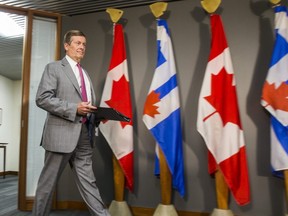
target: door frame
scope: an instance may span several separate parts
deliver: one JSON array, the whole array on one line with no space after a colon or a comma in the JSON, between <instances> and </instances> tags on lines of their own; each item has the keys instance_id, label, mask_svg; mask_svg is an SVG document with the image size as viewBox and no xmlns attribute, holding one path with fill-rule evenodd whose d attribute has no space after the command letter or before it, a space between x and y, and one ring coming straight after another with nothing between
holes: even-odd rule
<instances>
[{"instance_id":1,"label":"door frame","mask_svg":"<svg viewBox=\"0 0 288 216\"><path fill-rule=\"evenodd\" d=\"M60 53L61 49L60 44L60 40L62 24L62 15L60 14L21 8L10 6L0 5L0 11L22 15L26 15L26 29L23 42L22 74L22 98L21 113L20 144L19 163L19 167L18 198L18 209L22 211L32 210L34 199L34 197L26 197L27 161L28 134L29 104L30 75L31 63L32 36L33 20L35 16L55 19L57 24L56 35L56 47L55 60L58 60L60 57Z\"/></svg>"}]
</instances>

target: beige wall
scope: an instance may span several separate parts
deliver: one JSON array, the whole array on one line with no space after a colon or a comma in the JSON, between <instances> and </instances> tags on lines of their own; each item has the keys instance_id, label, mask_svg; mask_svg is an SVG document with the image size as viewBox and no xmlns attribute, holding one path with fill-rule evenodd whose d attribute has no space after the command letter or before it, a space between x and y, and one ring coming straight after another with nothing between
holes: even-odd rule
<instances>
[{"instance_id":1,"label":"beige wall","mask_svg":"<svg viewBox=\"0 0 288 216\"><path fill-rule=\"evenodd\" d=\"M21 81L14 81L4 77L0 75L0 106L3 110L2 123L0 126L0 142L8 143L6 155L6 171L14 171L19 172L19 157L20 135L20 129L21 107L21 98L22 86ZM0 149L0 172L3 172L3 149Z\"/></svg>"}]
</instances>

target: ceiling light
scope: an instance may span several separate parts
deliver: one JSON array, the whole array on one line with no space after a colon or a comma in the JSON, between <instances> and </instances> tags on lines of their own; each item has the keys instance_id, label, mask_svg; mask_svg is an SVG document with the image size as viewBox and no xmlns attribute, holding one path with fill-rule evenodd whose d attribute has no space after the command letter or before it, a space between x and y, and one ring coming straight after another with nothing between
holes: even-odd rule
<instances>
[{"instance_id":1,"label":"ceiling light","mask_svg":"<svg viewBox=\"0 0 288 216\"><path fill-rule=\"evenodd\" d=\"M24 29L19 26L11 17L9 17L7 13L1 12L0 13L0 35L3 36L9 37L22 36L24 33Z\"/></svg>"}]
</instances>

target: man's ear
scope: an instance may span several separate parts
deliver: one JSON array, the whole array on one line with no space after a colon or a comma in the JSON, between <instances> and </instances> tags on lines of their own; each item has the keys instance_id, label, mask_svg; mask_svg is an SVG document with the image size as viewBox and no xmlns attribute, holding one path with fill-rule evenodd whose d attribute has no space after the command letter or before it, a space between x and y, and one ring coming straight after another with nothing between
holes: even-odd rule
<instances>
[{"instance_id":1,"label":"man's ear","mask_svg":"<svg viewBox=\"0 0 288 216\"><path fill-rule=\"evenodd\" d=\"M64 43L64 48L67 52L69 44L68 43Z\"/></svg>"}]
</instances>

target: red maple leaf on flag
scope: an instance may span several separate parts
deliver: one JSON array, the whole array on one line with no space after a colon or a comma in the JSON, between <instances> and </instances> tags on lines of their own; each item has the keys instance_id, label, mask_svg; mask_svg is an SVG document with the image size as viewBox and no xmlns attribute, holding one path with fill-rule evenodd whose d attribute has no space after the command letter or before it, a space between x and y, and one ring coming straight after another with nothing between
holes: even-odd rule
<instances>
[{"instance_id":1,"label":"red maple leaf on flag","mask_svg":"<svg viewBox=\"0 0 288 216\"><path fill-rule=\"evenodd\" d=\"M281 83L281 85L277 88L276 88L274 83L270 84L266 81L263 88L263 93L262 98L270 105L276 110L278 109L279 110L288 111L288 85L285 83Z\"/></svg>"},{"instance_id":2,"label":"red maple leaf on flag","mask_svg":"<svg viewBox=\"0 0 288 216\"><path fill-rule=\"evenodd\" d=\"M217 75L212 75L211 79L211 95L204 98L216 109L216 111L212 113L204 119L204 121L217 112L218 112L222 120L223 126L227 124L226 123L230 122L238 125L240 129L242 129L238 109L238 103L237 99L236 88L234 84L233 86L234 75L232 74L228 74L225 69L224 66Z\"/></svg>"},{"instance_id":3,"label":"red maple leaf on flag","mask_svg":"<svg viewBox=\"0 0 288 216\"><path fill-rule=\"evenodd\" d=\"M130 118L132 117L131 109L130 104L131 104L129 94L130 90L129 87L129 83L126 79L124 75L118 80L120 81L113 81L112 91L110 100L105 101L109 106L110 107L115 109L126 116ZM132 125L132 120L128 122L126 122L120 121L121 124L123 128L127 125Z\"/></svg>"},{"instance_id":4,"label":"red maple leaf on flag","mask_svg":"<svg viewBox=\"0 0 288 216\"><path fill-rule=\"evenodd\" d=\"M147 97L145 104L143 113L144 115L146 114L154 118L155 115L160 113L158 111L158 109L157 111L158 107L159 106L154 105L161 100L159 98L160 93L155 93L155 91L152 91Z\"/></svg>"}]
</instances>

